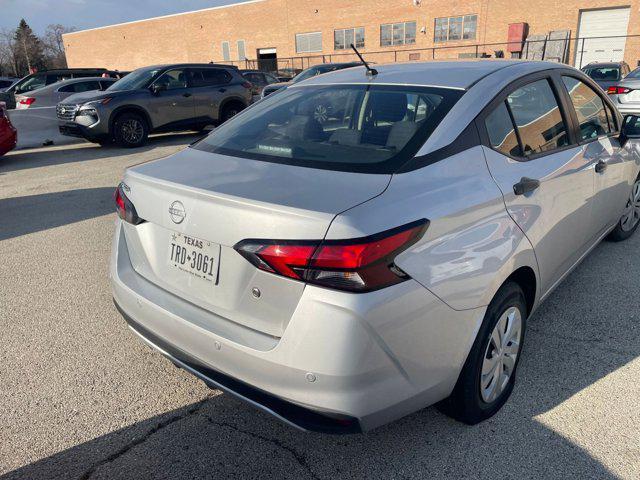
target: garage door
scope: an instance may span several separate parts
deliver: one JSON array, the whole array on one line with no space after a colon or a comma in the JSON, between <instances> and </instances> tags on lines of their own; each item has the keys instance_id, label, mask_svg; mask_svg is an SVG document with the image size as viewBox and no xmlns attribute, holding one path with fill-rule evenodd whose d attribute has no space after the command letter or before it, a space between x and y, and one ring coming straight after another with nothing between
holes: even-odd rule
<instances>
[{"instance_id":1,"label":"garage door","mask_svg":"<svg viewBox=\"0 0 640 480\"><path fill-rule=\"evenodd\" d=\"M589 38L593 37L608 37L626 35L629 20L630 8L621 8L581 11L580 15L578 35L579 39L576 51L576 59L575 64L579 68L591 62L614 61L623 61L626 38Z\"/></svg>"}]
</instances>

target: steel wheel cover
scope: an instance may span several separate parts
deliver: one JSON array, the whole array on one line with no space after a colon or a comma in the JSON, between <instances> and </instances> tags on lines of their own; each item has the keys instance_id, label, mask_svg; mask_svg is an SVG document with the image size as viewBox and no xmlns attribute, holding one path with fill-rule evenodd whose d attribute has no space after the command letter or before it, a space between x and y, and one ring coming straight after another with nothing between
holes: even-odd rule
<instances>
[{"instance_id":1,"label":"steel wheel cover","mask_svg":"<svg viewBox=\"0 0 640 480\"><path fill-rule=\"evenodd\" d=\"M634 184L620 222L621 228L624 231L630 231L637 225L640 220L640 180L637 180Z\"/></svg>"},{"instance_id":2,"label":"steel wheel cover","mask_svg":"<svg viewBox=\"0 0 640 480\"><path fill-rule=\"evenodd\" d=\"M485 348L480 379L480 391L483 402L490 403L497 399L507 386L514 372L520 345L522 333L522 316L520 310L516 307L510 307L503 312L493 330Z\"/></svg>"}]
</instances>

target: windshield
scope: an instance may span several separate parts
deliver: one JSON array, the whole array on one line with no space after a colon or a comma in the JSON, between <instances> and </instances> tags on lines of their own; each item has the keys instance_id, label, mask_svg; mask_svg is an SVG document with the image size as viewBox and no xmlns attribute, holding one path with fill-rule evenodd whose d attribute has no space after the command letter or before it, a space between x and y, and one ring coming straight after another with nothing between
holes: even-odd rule
<instances>
[{"instance_id":1,"label":"windshield","mask_svg":"<svg viewBox=\"0 0 640 480\"><path fill-rule=\"evenodd\" d=\"M201 150L239 157L318 168L376 173L392 173L414 155L464 92L452 89L391 86L350 85L292 87L276 96L268 97L215 130L193 147Z\"/></svg>"},{"instance_id":2,"label":"windshield","mask_svg":"<svg viewBox=\"0 0 640 480\"><path fill-rule=\"evenodd\" d=\"M112 84L107 90L111 91L132 90L145 88L162 70L161 68L145 68L136 70Z\"/></svg>"},{"instance_id":3,"label":"windshield","mask_svg":"<svg viewBox=\"0 0 640 480\"><path fill-rule=\"evenodd\" d=\"M616 66L611 66L609 67L593 67L585 69L585 73L595 81L616 81L620 80L620 68Z\"/></svg>"}]
</instances>

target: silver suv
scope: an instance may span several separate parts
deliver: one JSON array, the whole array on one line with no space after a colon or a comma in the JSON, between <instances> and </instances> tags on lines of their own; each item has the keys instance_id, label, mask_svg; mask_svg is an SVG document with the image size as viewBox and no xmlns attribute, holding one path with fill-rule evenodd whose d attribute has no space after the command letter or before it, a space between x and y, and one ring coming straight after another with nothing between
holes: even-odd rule
<instances>
[{"instance_id":1,"label":"silver suv","mask_svg":"<svg viewBox=\"0 0 640 480\"><path fill-rule=\"evenodd\" d=\"M250 104L252 86L239 72L237 68L224 65L206 64L179 64L147 67L136 70L112 85L106 91L81 93L70 96L56 106L60 132L65 135L82 137L96 143L107 143L114 141L125 147L136 147L144 144L149 133L166 131L201 130L210 125L216 125L229 119Z\"/></svg>"},{"instance_id":2,"label":"silver suv","mask_svg":"<svg viewBox=\"0 0 640 480\"><path fill-rule=\"evenodd\" d=\"M358 67L316 77L260 101L189 148L170 157L129 168L115 194L118 215L110 271L114 300L133 331L158 351L214 388L222 388L300 428L330 432L351 432L371 429L433 403L455 418L472 425L495 414L507 400L514 386L528 318L580 261L605 237L618 242L631 236L640 224L640 166L638 118L622 119L604 92L582 72L556 63L509 61L415 63L376 66L377 74ZM321 121L314 116L317 104L338 105Z\"/></svg>"}]
</instances>

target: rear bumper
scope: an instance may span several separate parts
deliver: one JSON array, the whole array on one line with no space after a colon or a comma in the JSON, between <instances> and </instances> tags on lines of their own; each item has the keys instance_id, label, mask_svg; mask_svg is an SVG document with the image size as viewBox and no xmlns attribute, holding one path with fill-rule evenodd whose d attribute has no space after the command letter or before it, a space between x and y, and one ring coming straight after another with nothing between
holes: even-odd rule
<instances>
[{"instance_id":1,"label":"rear bumper","mask_svg":"<svg viewBox=\"0 0 640 480\"><path fill-rule=\"evenodd\" d=\"M410 280L391 288L367 294L347 294L309 286L305 288L297 308L281 338L273 339L273 345L259 349L242 343L242 331L232 339L224 331L194 323L185 312L197 308L146 280L133 269L121 225L117 219L110 272L114 301L134 331L175 363L212 386L232 393L288 423L306 430L337 433L350 433L369 430L446 398L453 389L484 314L484 308L462 311L451 309L416 282ZM213 319L211 325L227 322L230 329L246 330L246 336L262 334L207 312Z\"/></svg>"}]
</instances>

